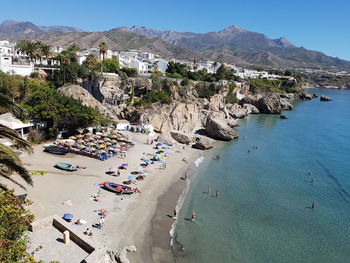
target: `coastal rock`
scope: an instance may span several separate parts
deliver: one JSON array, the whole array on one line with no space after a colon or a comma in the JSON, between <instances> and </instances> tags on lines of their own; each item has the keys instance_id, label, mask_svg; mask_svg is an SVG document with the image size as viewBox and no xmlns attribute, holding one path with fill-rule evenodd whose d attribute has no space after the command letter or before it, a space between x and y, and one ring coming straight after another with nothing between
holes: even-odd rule
<instances>
[{"instance_id":1,"label":"coastal rock","mask_svg":"<svg viewBox=\"0 0 350 263\"><path fill-rule=\"evenodd\" d=\"M240 101L240 105L249 104L250 104L256 107L259 111L259 112L264 113L273 114L280 113L284 110L289 110L293 108L293 107L289 102L288 100L284 98L280 98L279 94L273 93L267 93L263 95L257 94L259 95L250 95L246 96Z\"/></svg>"},{"instance_id":2,"label":"coastal rock","mask_svg":"<svg viewBox=\"0 0 350 263\"><path fill-rule=\"evenodd\" d=\"M320 101L330 101L333 100L329 97L323 95L320 97Z\"/></svg>"},{"instance_id":3,"label":"coastal rock","mask_svg":"<svg viewBox=\"0 0 350 263\"><path fill-rule=\"evenodd\" d=\"M136 246L132 245L128 246L130 247L126 247L126 251L131 252L136 252Z\"/></svg>"},{"instance_id":4,"label":"coastal rock","mask_svg":"<svg viewBox=\"0 0 350 263\"><path fill-rule=\"evenodd\" d=\"M250 104L245 104L244 103L243 108L248 109L246 110L250 113L248 114L258 114L260 113L258 109L258 107L257 109L254 105Z\"/></svg>"},{"instance_id":5,"label":"coastal rock","mask_svg":"<svg viewBox=\"0 0 350 263\"><path fill-rule=\"evenodd\" d=\"M190 135L175 131L170 132L171 135L173 139L174 139L178 142L183 144L187 144L187 145L191 143L191 141L193 141Z\"/></svg>"},{"instance_id":6,"label":"coastal rock","mask_svg":"<svg viewBox=\"0 0 350 263\"><path fill-rule=\"evenodd\" d=\"M232 140L238 138L238 135L235 130L230 127L224 122L216 119L210 118L209 118L205 126L205 130L207 134L211 137L215 139L223 140L227 141Z\"/></svg>"},{"instance_id":7,"label":"coastal rock","mask_svg":"<svg viewBox=\"0 0 350 263\"><path fill-rule=\"evenodd\" d=\"M312 94L309 94L305 92L300 93L298 95L298 99L301 100L312 100L310 99L314 98Z\"/></svg>"},{"instance_id":8,"label":"coastal rock","mask_svg":"<svg viewBox=\"0 0 350 263\"><path fill-rule=\"evenodd\" d=\"M71 97L82 102L82 104L86 106L91 107L97 110L102 114L107 115L111 117L114 117L106 107L105 107L97 100L86 90L82 87L78 85L66 85L59 88L58 91L61 95L68 97Z\"/></svg>"},{"instance_id":9,"label":"coastal rock","mask_svg":"<svg viewBox=\"0 0 350 263\"><path fill-rule=\"evenodd\" d=\"M139 122L151 124L157 132L181 131L187 133L191 133L197 128L201 126L201 122L202 116L199 115L200 111L199 107L195 104L191 103L177 103L170 105L165 105L158 103L151 106L143 111L140 117Z\"/></svg>"},{"instance_id":10,"label":"coastal rock","mask_svg":"<svg viewBox=\"0 0 350 263\"><path fill-rule=\"evenodd\" d=\"M250 113L248 109L241 106L242 105L236 104L227 104L226 107L230 116L232 116L234 118L243 118L247 117Z\"/></svg>"},{"instance_id":11,"label":"coastal rock","mask_svg":"<svg viewBox=\"0 0 350 263\"><path fill-rule=\"evenodd\" d=\"M169 144L173 144L173 140L171 139L171 135L167 133L164 132L158 136L156 140L157 142L161 142L171 145Z\"/></svg>"},{"instance_id":12,"label":"coastal rock","mask_svg":"<svg viewBox=\"0 0 350 263\"><path fill-rule=\"evenodd\" d=\"M192 145L192 147L197 149L204 150L208 149L213 148L214 144L214 140L211 139L203 136L196 138L196 143Z\"/></svg>"},{"instance_id":13,"label":"coastal rock","mask_svg":"<svg viewBox=\"0 0 350 263\"><path fill-rule=\"evenodd\" d=\"M121 263L130 263L130 262L126 256L127 252L125 248L118 248L117 250L107 251L107 253L112 261L112 262Z\"/></svg>"}]
</instances>

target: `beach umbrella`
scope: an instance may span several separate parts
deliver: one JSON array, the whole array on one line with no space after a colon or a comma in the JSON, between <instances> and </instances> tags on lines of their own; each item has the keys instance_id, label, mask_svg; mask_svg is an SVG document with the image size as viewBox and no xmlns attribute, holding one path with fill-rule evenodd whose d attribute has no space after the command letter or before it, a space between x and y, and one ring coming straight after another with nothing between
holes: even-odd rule
<instances>
[{"instance_id":1,"label":"beach umbrella","mask_svg":"<svg viewBox=\"0 0 350 263\"><path fill-rule=\"evenodd\" d=\"M76 134L76 138L81 138L85 137L81 134L77 135Z\"/></svg>"},{"instance_id":2,"label":"beach umbrella","mask_svg":"<svg viewBox=\"0 0 350 263\"><path fill-rule=\"evenodd\" d=\"M86 132L85 137L90 137L94 135L91 133L87 133Z\"/></svg>"},{"instance_id":3,"label":"beach umbrella","mask_svg":"<svg viewBox=\"0 0 350 263\"><path fill-rule=\"evenodd\" d=\"M161 148L161 149L166 150L170 149L169 148L165 146L164 146L162 147Z\"/></svg>"},{"instance_id":4,"label":"beach umbrella","mask_svg":"<svg viewBox=\"0 0 350 263\"><path fill-rule=\"evenodd\" d=\"M159 154L155 154L153 157L157 159L161 158L161 155Z\"/></svg>"},{"instance_id":5,"label":"beach umbrella","mask_svg":"<svg viewBox=\"0 0 350 263\"><path fill-rule=\"evenodd\" d=\"M63 215L63 219L66 220L72 220L73 216L74 215L70 213L66 213Z\"/></svg>"},{"instance_id":6,"label":"beach umbrella","mask_svg":"<svg viewBox=\"0 0 350 263\"><path fill-rule=\"evenodd\" d=\"M69 139L76 139L76 137L74 136L70 136Z\"/></svg>"},{"instance_id":7,"label":"beach umbrella","mask_svg":"<svg viewBox=\"0 0 350 263\"><path fill-rule=\"evenodd\" d=\"M149 160L144 160L145 163L151 163L153 161Z\"/></svg>"},{"instance_id":8,"label":"beach umbrella","mask_svg":"<svg viewBox=\"0 0 350 263\"><path fill-rule=\"evenodd\" d=\"M118 169L121 170L125 170L127 169L123 166L119 166Z\"/></svg>"},{"instance_id":9,"label":"beach umbrella","mask_svg":"<svg viewBox=\"0 0 350 263\"><path fill-rule=\"evenodd\" d=\"M83 143L85 141L81 139L78 139L77 142L79 143Z\"/></svg>"},{"instance_id":10,"label":"beach umbrella","mask_svg":"<svg viewBox=\"0 0 350 263\"><path fill-rule=\"evenodd\" d=\"M156 147L158 147L162 145L164 144L162 143L158 143L157 142Z\"/></svg>"},{"instance_id":11,"label":"beach umbrella","mask_svg":"<svg viewBox=\"0 0 350 263\"><path fill-rule=\"evenodd\" d=\"M147 174L148 173L144 172L140 174L142 176L146 176Z\"/></svg>"},{"instance_id":12,"label":"beach umbrella","mask_svg":"<svg viewBox=\"0 0 350 263\"><path fill-rule=\"evenodd\" d=\"M164 149L161 148L161 150L160 148L158 152L164 152Z\"/></svg>"},{"instance_id":13,"label":"beach umbrella","mask_svg":"<svg viewBox=\"0 0 350 263\"><path fill-rule=\"evenodd\" d=\"M129 165L127 163L123 163L122 165L123 167L127 167Z\"/></svg>"},{"instance_id":14,"label":"beach umbrella","mask_svg":"<svg viewBox=\"0 0 350 263\"><path fill-rule=\"evenodd\" d=\"M106 151L104 150L99 150L100 153L106 153Z\"/></svg>"}]
</instances>

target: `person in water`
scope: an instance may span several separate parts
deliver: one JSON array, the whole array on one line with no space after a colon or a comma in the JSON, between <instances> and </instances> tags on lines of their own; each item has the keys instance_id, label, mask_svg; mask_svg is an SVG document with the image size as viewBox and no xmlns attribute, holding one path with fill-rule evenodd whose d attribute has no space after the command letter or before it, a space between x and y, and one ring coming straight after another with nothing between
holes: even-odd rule
<instances>
[{"instance_id":1,"label":"person in water","mask_svg":"<svg viewBox=\"0 0 350 263\"><path fill-rule=\"evenodd\" d=\"M211 190L209 186L208 188L208 192L207 190L208 195L210 195Z\"/></svg>"},{"instance_id":2,"label":"person in water","mask_svg":"<svg viewBox=\"0 0 350 263\"><path fill-rule=\"evenodd\" d=\"M219 196L219 190L217 188L216 194L216 198L220 197Z\"/></svg>"},{"instance_id":3,"label":"person in water","mask_svg":"<svg viewBox=\"0 0 350 263\"><path fill-rule=\"evenodd\" d=\"M311 179L311 183L313 183L317 180L314 178L313 178Z\"/></svg>"},{"instance_id":4,"label":"person in water","mask_svg":"<svg viewBox=\"0 0 350 263\"><path fill-rule=\"evenodd\" d=\"M308 173L308 175L311 175L311 170L309 170Z\"/></svg>"},{"instance_id":5,"label":"person in water","mask_svg":"<svg viewBox=\"0 0 350 263\"><path fill-rule=\"evenodd\" d=\"M195 221L196 213L193 211L192 210L191 219L192 222Z\"/></svg>"},{"instance_id":6,"label":"person in water","mask_svg":"<svg viewBox=\"0 0 350 263\"><path fill-rule=\"evenodd\" d=\"M314 200L311 206L312 209L314 209L316 205L315 201Z\"/></svg>"},{"instance_id":7,"label":"person in water","mask_svg":"<svg viewBox=\"0 0 350 263\"><path fill-rule=\"evenodd\" d=\"M216 160L220 160L221 157L218 155L216 156Z\"/></svg>"},{"instance_id":8,"label":"person in water","mask_svg":"<svg viewBox=\"0 0 350 263\"><path fill-rule=\"evenodd\" d=\"M176 207L175 209L174 207L173 216L174 221L175 220L177 215Z\"/></svg>"}]
</instances>

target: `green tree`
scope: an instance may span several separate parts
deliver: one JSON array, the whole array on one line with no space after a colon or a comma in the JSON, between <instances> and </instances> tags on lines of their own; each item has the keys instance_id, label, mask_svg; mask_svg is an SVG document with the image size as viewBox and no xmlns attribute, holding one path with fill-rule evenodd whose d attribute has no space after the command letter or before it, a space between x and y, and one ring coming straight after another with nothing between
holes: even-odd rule
<instances>
[{"instance_id":1,"label":"green tree","mask_svg":"<svg viewBox=\"0 0 350 263\"><path fill-rule=\"evenodd\" d=\"M103 60L103 61L105 60L105 56L108 50L108 44L104 42L103 42L99 44L100 54L102 54Z\"/></svg>"},{"instance_id":2,"label":"green tree","mask_svg":"<svg viewBox=\"0 0 350 263\"><path fill-rule=\"evenodd\" d=\"M47 62L49 57L50 56L52 55L51 49L51 46L50 45L42 44L40 47L40 55L46 58Z\"/></svg>"},{"instance_id":3,"label":"green tree","mask_svg":"<svg viewBox=\"0 0 350 263\"><path fill-rule=\"evenodd\" d=\"M29 224L34 221L34 215L27 209L24 208L31 203L28 201L23 201L14 195L13 191L5 191L0 189L0 262L5 263L21 262L22 263L35 263L33 256L27 252L27 248L28 238L25 234L25 232L28 228Z\"/></svg>"},{"instance_id":4,"label":"green tree","mask_svg":"<svg viewBox=\"0 0 350 263\"><path fill-rule=\"evenodd\" d=\"M98 69L98 61L97 57L93 54L90 54L86 56L86 60L83 63L83 65L87 66L89 69L94 71Z\"/></svg>"},{"instance_id":5,"label":"green tree","mask_svg":"<svg viewBox=\"0 0 350 263\"><path fill-rule=\"evenodd\" d=\"M40 57L40 48L42 45L43 44L39 41L22 40L17 43L16 48L29 57L31 62L34 62L34 60Z\"/></svg>"},{"instance_id":6,"label":"green tree","mask_svg":"<svg viewBox=\"0 0 350 263\"><path fill-rule=\"evenodd\" d=\"M80 51L82 49L75 43L74 43L68 47L67 50L67 51L74 52Z\"/></svg>"}]
</instances>

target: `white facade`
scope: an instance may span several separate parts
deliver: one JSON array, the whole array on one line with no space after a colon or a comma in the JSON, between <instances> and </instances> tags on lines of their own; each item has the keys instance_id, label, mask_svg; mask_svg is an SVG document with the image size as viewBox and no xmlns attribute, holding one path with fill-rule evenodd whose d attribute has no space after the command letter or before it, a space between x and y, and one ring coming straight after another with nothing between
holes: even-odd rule
<instances>
[{"instance_id":1,"label":"white facade","mask_svg":"<svg viewBox=\"0 0 350 263\"><path fill-rule=\"evenodd\" d=\"M15 43L11 43L8 41L0 41L0 70L6 73L20 75L25 76L29 76L34 70L34 63L30 62L28 58L24 56L19 52L18 53L15 49Z\"/></svg>"}]
</instances>

